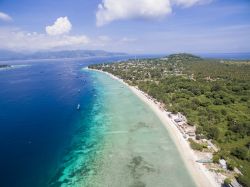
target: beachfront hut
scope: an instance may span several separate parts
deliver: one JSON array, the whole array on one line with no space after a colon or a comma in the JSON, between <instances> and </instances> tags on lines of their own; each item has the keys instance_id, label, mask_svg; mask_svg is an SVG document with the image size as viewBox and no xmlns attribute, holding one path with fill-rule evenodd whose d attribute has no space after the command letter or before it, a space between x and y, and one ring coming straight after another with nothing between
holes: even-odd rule
<instances>
[{"instance_id":1,"label":"beachfront hut","mask_svg":"<svg viewBox=\"0 0 250 187\"><path fill-rule=\"evenodd\" d=\"M177 123L182 122L182 119L178 118L173 120Z\"/></svg>"},{"instance_id":2,"label":"beachfront hut","mask_svg":"<svg viewBox=\"0 0 250 187\"><path fill-rule=\"evenodd\" d=\"M172 114L170 112L168 115L169 118L172 118Z\"/></svg>"},{"instance_id":3,"label":"beachfront hut","mask_svg":"<svg viewBox=\"0 0 250 187\"><path fill-rule=\"evenodd\" d=\"M219 162L220 166L224 169L227 169L227 165L225 160L224 159L220 159Z\"/></svg>"},{"instance_id":4,"label":"beachfront hut","mask_svg":"<svg viewBox=\"0 0 250 187\"><path fill-rule=\"evenodd\" d=\"M187 133L190 137L194 137L196 135L194 131L188 131Z\"/></svg>"},{"instance_id":5,"label":"beachfront hut","mask_svg":"<svg viewBox=\"0 0 250 187\"><path fill-rule=\"evenodd\" d=\"M179 120L180 119L182 121L187 122L187 120L185 116L178 112L177 115Z\"/></svg>"}]
</instances>

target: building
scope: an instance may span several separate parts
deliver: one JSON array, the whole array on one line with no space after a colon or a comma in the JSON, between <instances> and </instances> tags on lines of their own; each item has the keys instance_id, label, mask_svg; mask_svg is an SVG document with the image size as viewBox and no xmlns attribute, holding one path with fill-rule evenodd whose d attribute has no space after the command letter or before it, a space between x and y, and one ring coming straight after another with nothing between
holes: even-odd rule
<instances>
[{"instance_id":1,"label":"building","mask_svg":"<svg viewBox=\"0 0 250 187\"><path fill-rule=\"evenodd\" d=\"M227 165L225 160L224 159L220 159L219 161L219 165L224 169L227 169Z\"/></svg>"}]
</instances>

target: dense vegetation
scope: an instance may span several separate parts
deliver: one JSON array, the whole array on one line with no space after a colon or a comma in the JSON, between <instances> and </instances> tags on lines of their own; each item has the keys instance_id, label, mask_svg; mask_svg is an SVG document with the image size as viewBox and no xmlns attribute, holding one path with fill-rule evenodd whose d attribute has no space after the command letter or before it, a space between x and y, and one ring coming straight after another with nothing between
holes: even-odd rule
<instances>
[{"instance_id":1,"label":"dense vegetation","mask_svg":"<svg viewBox=\"0 0 250 187\"><path fill-rule=\"evenodd\" d=\"M191 137L189 140L191 148L195 150L201 151L205 148L207 148L207 146L206 145L202 145L198 143L196 143Z\"/></svg>"},{"instance_id":2,"label":"dense vegetation","mask_svg":"<svg viewBox=\"0 0 250 187\"><path fill-rule=\"evenodd\" d=\"M220 151L214 157L226 159L229 165L238 167L244 175L238 177L238 181L245 186L250 186L250 97L250 65L249 61L228 61L205 59L195 56L187 54L169 55L167 58L157 59L129 60L129 61L110 64L93 65L91 68L100 69L111 73L123 79L130 84L136 86L153 97L165 104L166 110L172 111L173 113L180 112L186 116L190 124L197 125L196 133L198 138L203 138L212 139L214 143L220 147ZM202 149L193 143L192 144L195 148Z\"/></svg>"}]
</instances>

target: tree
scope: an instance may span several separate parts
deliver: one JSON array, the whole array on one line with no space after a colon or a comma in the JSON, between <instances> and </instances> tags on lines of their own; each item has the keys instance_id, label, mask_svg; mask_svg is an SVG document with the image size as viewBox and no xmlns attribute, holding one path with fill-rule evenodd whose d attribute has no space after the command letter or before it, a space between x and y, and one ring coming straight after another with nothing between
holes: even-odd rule
<instances>
[{"instance_id":1,"label":"tree","mask_svg":"<svg viewBox=\"0 0 250 187\"><path fill-rule=\"evenodd\" d=\"M233 155L240 159L244 160L248 158L247 157L248 151L246 147L238 147L234 149L233 149L231 153Z\"/></svg>"},{"instance_id":2,"label":"tree","mask_svg":"<svg viewBox=\"0 0 250 187\"><path fill-rule=\"evenodd\" d=\"M211 89L212 93L214 90L216 92L221 90L221 86L218 84L216 84L212 86Z\"/></svg>"},{"instance_id":3,"label":"tree","mask_svg":"<svg viewBox=\"0 0 250 187\"><path fill-rule=\"evenodd\" d=\"M213 157L213 162L215 163L219 163L220 157L218 154L214 154Z\"/></svg>"},{"instance_id":4,"label":"tree","mask_svg":"<svg viewBox=\"0 0 250 187\"><path fill-rule=\"evenodd\" d=\"M229 186L231 184L231 180L228 178L227 177L224 181L224 185Z\"/></svg>"},{"instance_id":5,"label":"tree","mask_svg":"<svg viewBox=\"0 0 250 187\"><path fill-rule=\"evenodd\" d=\"M227 160L227 168L232 171L233 171L236 166L235 162L234 162L231 160Z\"/></svg>"},{"instance_id":6,"label":"tree","mask_svg":"<svg viewBox=\"0 0 250 187\"><path fill-rule=\"evenodd\" d=\"M245 187L250 187L250 181L249 180L246 176L240 175L236 178L239 183Z\"/></svg>"},{"instance_id":7,"label":"tree","mask_svg":"<svg viewBox=\"0 0 250 187\"><path fill-rule=\"evenodd\" d=\"M216 127L210 127L207 133L207 135L209 139L213 139L217 140L219 137L220 132L218 128Z\"/></svg>"},{"instance_id":8,"label":"tree","mask_svg":"<svg viewBox=\"0 0 250 187\"><path fill-rule=\"evenodd\" d=\"M220 99L218 98L217 97L213 103L215 105L222 105L223 103L224 102Z\"/></svg>"}]
</instances>

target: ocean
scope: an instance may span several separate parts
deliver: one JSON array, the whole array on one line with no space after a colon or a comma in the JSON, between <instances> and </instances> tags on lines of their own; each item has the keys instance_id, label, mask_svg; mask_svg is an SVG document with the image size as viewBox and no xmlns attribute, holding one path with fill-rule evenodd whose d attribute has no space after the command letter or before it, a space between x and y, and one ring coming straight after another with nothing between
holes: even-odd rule
<instances>
[{"instance_id":1,"label":"ocean","mask_svg":"<svg viewBox=\"0 0 250 187\"><path fill-rule=\"evenodd\" d=\"M183 162L179 153L168 133L151 109L129 90L119 82L102 73L83 69L90 64L108 62L125 59L129 57L115 57L111 58L95 58L75 60L21 61L17 64L23 64L27 66L0 71L0 177L1 187L34 187L57 186L118 187L169 186L173 187L181 186L190 187L195 185ZM77 110L78 103L82 107ZM8 62L12 64L17 62Z\"/></svg>"}]
</instances>

